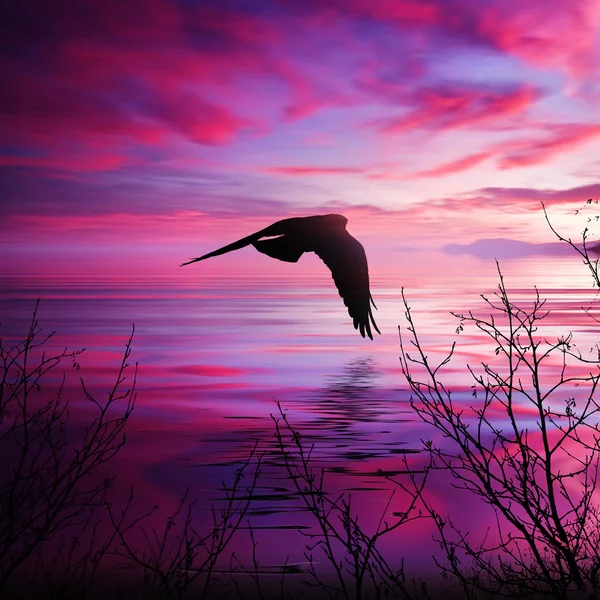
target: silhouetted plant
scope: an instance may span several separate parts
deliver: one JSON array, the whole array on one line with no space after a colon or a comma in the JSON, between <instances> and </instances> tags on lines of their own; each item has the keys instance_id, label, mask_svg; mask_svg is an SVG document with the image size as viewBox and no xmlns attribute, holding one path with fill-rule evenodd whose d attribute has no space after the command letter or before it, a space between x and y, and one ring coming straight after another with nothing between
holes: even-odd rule
<instances>
[{"instance_id":1,"label":"silhouetted plant","mask_svg":"<svg viewBox=\"0 0 600 600\"><path fill-rule=\"evenodd\" d=\"M546 209L545 204L541 202L546 221L551 230L559 240L569 245L574 251L580 255L584 263L590 270L593 280L595 286L600 288L600 275L598 271L599 259L595 259L590 256L589 238L591 234L590 226L592 224L599 221L600 215L587 215L586 220L590 225L586 225L582 232L582 242L581 247L570 238L566 238L559 233L554 227L551 222ZM587 208L598 205L599 200L588 199L583 209L577 209L576 214Z\"/></svg>"},{"instance_id":2,"label":"silhouetted plant","mask_svg":"<svg viewBox=\"0 0 600 600\"><path fill-rule=\"evenodd\" d=\"M137 364L134 369L130 387L124 387L133 334L129 337L114 383L104 400L97 399L80 378L83 401L93 410L86 423L78 429L69 421L69 400L64 397L66 377L64 372L53 390L51 380L65 363L79 372L78 360L83 350L47 351L54 333L44 334L37 320L38 302L24 340L9 347L0 338L0 369L2 380L0 393L0 594L20 592L23 597L68 596L83 598L96 596L95 584L104 558L115 554L128 559L134 567L124 581L131 592L145 598L183 598L189 591L206 597L226 570L216 571L217 563L225 560L224 553L247 513L260 472L261 458L255 445L229 485L223 484L224 499L212 506L212 524L207 534L200 534L193 527L193 513L196 502L185 493L174 512L167 517L164 528L148 530L145 523L158 510L158 506L137 517L132 517L134 494L133 488L124 506L115 509L108 494L115 480L102 474L126 442L125 427L134 408Z\"/></svg>"},{"instance_id":3,"label":"silhouetted plant","mask_svg":"<svg viewBox=\"0 0 600 600\"><path fill-rule=\"evenodd\" d=\"M174 512L167 517L163 528L147 530L143 522L157 510L157 505L149 512L126 523L133 499L133 489L127 504L117 515L111 505L107 505L111 523L119 541L116 553L130 561L141 573L137 591L143 599L170 598L180 598L199 593L201 598L207 597L224 573L216 570L218 561L224 559L224 553L248 512L260 473L262 456L258 453L256 443L245 461L237 471L233 483L228 487L224 481L221 486L225 496L220 506L212 505L212 522L209 534L200 534L193 528L193 516L196 500L188 501L188 490L183 496ZM249 476L248 485L242 485L243 479ZM199 580L199 585L192 587Z\"/></svg>"},{"instance_id":4,"label":"silhouetted plant","mask_svg":"<svg viewBox=\"0 0 600 600\"><path fill-rule=\"evenodd\" d=\"M453 576L460 584L466 597L518 597L539 594L566 599L571 592L598 594L600 585L600 516L594 494L598 478L600 452L599 405L595 398L600 377L600 357L585 359L574 345L571 334L551 340L540 334L539 327L548 312L536 289L532 307L522 308L511 300L498 265L500 282L494 299L483 298L491 315L455 314L459 321L458 331L473 325L493 343L496 358L477 367L466 365L472 377L473 405L459 401L443 377L444 368L453 358L456 341L446 356L433 363L419 339L407 300L402 292L409 335L408 345L399 326L402 371L413 393L411 403L417 415L443 435L442 443L424 442L434 469L440 469L452 476L454 486L472 494L493 508L497 519L483 540L475 542L447 516L441 515L423 494L423 500L437 526L446 561L436 561L445 577ZM566 464L558 464L561 456L566 458Z\"/></svg>"},{"instance_id":5,"label":"silhouetted plant","mask_svg":"<svg viewBox=\"0 0 600 600\"><path fill-rule=\"evenodd\" d=\"M103 507L114 478L99 475L100 469L116 455L125 443L125 427L135 404L136 364L129 387L124 386L133 333L128 339L115 382L104 399L98 399L90 393L81 379L81 394L93 412L78 439L69 423L69 402L63 398L65 375L53 392L46 378L51 371L61 368L65 362L79 371L78 359L83 350L46 351L46 345L54 334L44 334L37 320L38 300L25 340L10 347L0 338L0 595L20 577L39 584L41 579L55 580L59 573L73 588L78 581L83 590L88 589L112 539L111 535L98 538L99 509Z\"/></svg>"},{"instance_id":6,"label":"silhouetted plant","mask_svg":"<svg viewBox=\"0 0 600 600\"><path fill-rule=\"evenodd\" d=\"M426 482L426 474L418 481L416 472L410 470L405 458L404 462L409 478L407 484L386 478L408 494L408 504L403 510L389 514L393 493L382 512L374 532L370 534L365 531L358 515L352 508L352 495L342 493L332 499L325 488L325 469L314 469L311 463L314 445L306 449L301 435L290 423L286 414L278 402L279 415L273 417L278 446L289 479L308 510L316 521L316 526L310 531L301 533L309 539L304 554L308 562L308 573L312 579L303 581L305 585L319 590L330 598L365 599L386 596L403 599L427 596L423 584L406 578L403 561L398 568L392 567L376 545L384 537L407 523L424 517L418 507L419 500ZM325 557L326 569L318 570L319 557Z\"/></svg>"}]
</instances>

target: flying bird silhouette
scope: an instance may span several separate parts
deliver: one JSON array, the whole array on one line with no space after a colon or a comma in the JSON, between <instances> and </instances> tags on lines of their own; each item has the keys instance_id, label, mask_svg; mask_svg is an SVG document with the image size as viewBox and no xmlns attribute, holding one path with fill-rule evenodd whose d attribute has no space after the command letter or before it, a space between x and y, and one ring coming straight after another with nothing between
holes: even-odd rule
<instances>
[{"instance_id":1,"label":"flying bird silhouette","mask_svg":"<svg viewBox=\"0 0 600 600\"><path fill-rule=\"evenodd\" d=\"M364 338L366 333L372 340L371 323L377 332L381 334L374 320L371 308L371 303L376 307L370 293L367 259L363 246L346 231L347 218L338 214L324 215L284 219L252 234L217 250L186 262L182 266L223 254L251 245L260 252L276 259L287 262L297 262L304 252L315 252L331 271L334 282L353 322L354 326Z\"/></svg>"}]
</instances>

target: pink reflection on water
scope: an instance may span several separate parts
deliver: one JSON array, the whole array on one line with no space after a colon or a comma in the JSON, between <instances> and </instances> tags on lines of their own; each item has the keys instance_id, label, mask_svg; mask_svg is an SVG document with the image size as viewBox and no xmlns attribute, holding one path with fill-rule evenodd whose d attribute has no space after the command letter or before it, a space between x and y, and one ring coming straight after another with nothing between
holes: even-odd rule
<instances>
[{"instance_id":1,"label":"pink reflection on water","mask_svg":"<svg viewBox=\"0 0 600 600\"><path fill-rule=\"evenodd\" d=\"M209 504L221 496L220 482L230 480L256 440L273 457L275 442L271 414L276 414L278 400L308 443L315 443L315 467L326 467L330 491L352 491L354 505L370 527L383 509L394 486L376 473L402 471L404 456L415 467L422 465L421 440L442 438L415 418L409 406L410 396L400 370L397 324L405 325L399 286L403 284L421 340L432 360L444 358L455 339L457 344L453 360L440 375L454 391L454 401L466 410L477 406L466 364L479 368L482 361L495 360L493 344L473 328L456 335L457 320L448 313L475 310L481 315L491 312L477 295L482 292L492 298L497 282L495 267L467 257L452 257L452 267L446 270L443 256L434 277L408 260L401 277L374 277L373 292L379 309L375 316L383 334L373 342L362 340L354 330L328 275L308 276L313 264L298 276L273 268L272 276L224 279L200 271L163 280L128 282L122 277L109 286L99 280L12 280L2 295L4 339L20 339L34 306L32 300L41 295L40 323L47 329L56 329L55 347L86 347L79 374L71 373L68 394L73 401L73 423L83 423L86 415L75 377L82 376L91 391L104 394L114 378L132 322L136 325L132 358L139 363L138 404L131 421L128 441L116 464L121 500L133 484L139 509L159 503L164 512L173 507L187 486L203 508L196 513L199 528L209 528ZM594 325L579 308L594 297L581 273L572 271L572 261L538 259L533 273L529 261L514 261L505 266L505 280L516 301L531 302L533 282L538 281L551 313L538 334L553 338L573 331L582 350L595 343ZM292 561L302 559L304 539L294 530L281 527L309 523L296 499L290 499L279 489L288 487L279 464L267 464L261 489L269 499L258 501L252 523L271 528L260 530L260 548L265 561L281 559L275 549L285 543ZM476 535L485 532L491 514L476 498L450 487L447 475L438 473L426 491L440 512L447 512ZM428 570L433 550L431 523L418 520L384 543L395 556L409 553L414 564ZM537 412L522 400L515 407L516 415L533 428ZM557 377L561 364L550 360L546 373L550 381ZM392 510L400 510L404 499L397 491ZM501 423L505 415L497 408L489 413ZM242 539L236 552L248 549L248 539Z\"/></svg>"}]
</instances>

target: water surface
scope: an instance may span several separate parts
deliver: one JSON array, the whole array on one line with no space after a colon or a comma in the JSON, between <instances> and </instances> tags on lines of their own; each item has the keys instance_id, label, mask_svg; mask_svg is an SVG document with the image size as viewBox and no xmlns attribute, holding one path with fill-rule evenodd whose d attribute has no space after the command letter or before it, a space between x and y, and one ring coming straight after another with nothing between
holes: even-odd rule
<instances>
[{"instance_id":1,"label":"water surface","mask_svg":"<svg viewBox=\"0 0 600 600\"><path fill-rule=\"evenodd\" d=\"M45 330L57 330L50 346L88 349L80 359L81 371L67 373L75 418L83 419L77 377L81 376L92 393L104 394L113 381L127 339L135 323L132 357L139 365L137 406L129 424L129 440L115 463L117 488L124 497L131 484L136 488L136 505L172 508L186 488L198 501L195 512L196 526L209 528L210 504L223 498L222 485L228 486L257 440L265 458L250 518L265 563L281 562L283 546L291 562L303 562L305 540L297 531L311 526L311 519L286 476L276 445L272 415L278 417L278 402L308 448L314 445L312 460L315 469L325 468L327 489L332 493L350 493L366 527L374 527L395 486L385 476L403 476L405 458L416 470L423 463L422 440L440 436L417 420L409 405L410 394L400 369L397 325L406 326L400 290L403 286L422 342L432 358L442 356L456 339L458 344L453 362L445 370L444 380L467 405L473 402L465 363L478 364L493 354L493 345L472 326L456 336L457 320L449 312L489 311L478 294L492 298L498 282L495 264L470 257L439 255L436 262L411 266L405 280L375 277L371 287L379 310L374 314L383 335L365 341L356 333L328 276L249 278L199 277L191 271L189 280L134 280L129 283L79 279L75 280L3 278L1 301L4 342L24 335L36 298L41 298L38 319ZM551 312L542 329L545 335L558 336L573 331L582 348L596 343L595 324L581 309L595 301L590 278L574 257L537 257L503 262L502 269L513 300L531 303L535 284ZM429 492L441 507L475 531L484 528L489 515L477 500L449 487L442 475L431 479ZM420 521L403 529L383 544L396 558L407 554L411 566L428 570L433 549L431 525ZM397 490L389 511L402 510L403 495ZM248 540L240 539L236 548L240 556L249 551Z\"/></svg>"}]
</instances>

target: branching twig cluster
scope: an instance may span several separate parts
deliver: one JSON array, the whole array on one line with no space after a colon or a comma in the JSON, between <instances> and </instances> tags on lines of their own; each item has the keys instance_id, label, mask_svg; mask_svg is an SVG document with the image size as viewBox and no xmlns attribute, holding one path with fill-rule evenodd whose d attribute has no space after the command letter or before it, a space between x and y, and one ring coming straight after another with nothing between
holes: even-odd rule
<instances>
[{"instance_id":1,"label":"branching twig cluster","mask_svg":"<svg viewBox=\"0 0 600 600\"><path fill-rule=\"evenodd\" d=\"M584 360L568 336L551 341L539 335L540 323L548 314L537 292L532 308L524 310L511 301L499 268L500 283L494 300L484 299L492 313L486 318L471 313L456 315L463 326L472 325L494 342L501 365L482 362L480 368L467 367L473 379L473 405L463 405L442 378L443 368L452 360L455 344L441 361L432 363L419 339L408 303L403 295L409 335L408 342L399 327L402 370L413 393L412 406L421 419L443 434L444 440L439 444L425 442L435 469L442 469L453 478L453 486L466 490L493 508L497 521L483 541L477 543L426 502L439 530L439 541L447 559L439 563L445 576L452 575L460 582L467 598L481 593L510 597L542 593L561 599L574 590L598 592L600 514L593 496L598 478L600 431L597 418L600 408L595 398L600 377L600 361ZM549 373L556 374L553 382L546 381Z\"/></svg>"},{"instance_id":2,"label":"branching twig cluster","mask_svg":"<svg viewBox=\"0 0 600 600\"><path fill-rule=\"evenodd\" d=\"M569 245L574 251L580 255L584 263L590 271L595 286L600 289L600 274L598 270L599 262L599 258L592 258L590 254L591 250L589 243L589 238L591 234L590 226L585 226L582 232L582 242L581 247L570 238L566 238L558 232L552 224L548 215L545 204L542 202L542 207L547 224L555 236L561 241ZM597 206L599 200L588 199L584 207ZM587 223L598 222L600 215L591 216L587 215ZM582 210L577 209L576 214Z\"/></svg>"},{"instance_id":3,"label":"branching twig cluster","mask_svg":"<svg viewBox=\"0 0 600 600\"><path fill-rule=\"evenodd\" d=\"M95 410L78 441L70 440L68 402L63 399L65 375L55 391L49 389L44 376L67 361L79 370L78 359L82 351L46 352L44 346L54 335L43 333L37 322L37 303L25 340L9 347L0 339L0 493L0 595L16 572L37 580L42 574L49 578L58 568L72 582L78 580L87 586L93 578L101 559L111 542L111 536L98 539L99 511L104 505L114 478L98 476L100 467L113 459L126 442L125 427L134 407L137 364L134 369L129 388L125 386L133 332L127 342L115 382L105 398L101 400L92 395L81 380L82 394Z\"/></svg>"},{"instance_id":4,"label":"branching twig cluster","mask_svg":"<svg viewBox=\"0 0 600 600\"><path fill-rule=\"evenodd\" d=\"M149 532L143 523L158 507L126 523L134 497L132 489L127 504L118 515L108 504L110 521L119 541L116 553L131 562L142 574L138 592L142 598L182 598L192 590L192 586L197 580L201 580L200 586L193 589L203 598L207 596L219 580L218 561L223 559L226 550L248 512L259 477L262 457L258 453L256 444L241 467L237 471L234 481L229 487L223 481L224 501L221 507L212 506L212 525L208 534L198 533L194 527L193 516L196 500L188 501L188 491L184 494L174 512L168 516L163 529L152 528ZM245 478L249 478L246 485L241 484Z\"/></svg>"},{"instance_id":5,"label":"branching twig cluster","mask_svg":"<svg viewBox=\"0 0 600 600\"><path fill-rule=\"evenodd\" d=\"M298 431L294 429L282 407L278 404L279 414L273 418L278 446L289 479L317 524L311 531L302 533L308 538L305 552L310 580L305 581L306 585L318 588L332 598L358 599L372 597L378 598L385 593L395 598L423 597L420 585L418 594L416 582L407 580L402 562L397 568L390 565L377 546L381 538L397 530L403 525L423 516L417 505L426 481L426 475L420 478L405 465L411 476L407 486L400 482L393 482L409 495L408 505L392 516L389 509L393 498L393 493L381 514L374 532L370 534L365 531L358 515L352 508L352 496L341 493L332 499L325 488L325 469L315 469L312 465L313 446L306 448ZM318 568L319 557L324 557L326 566L321 572Z\"/></svg>"}]
</instances>

